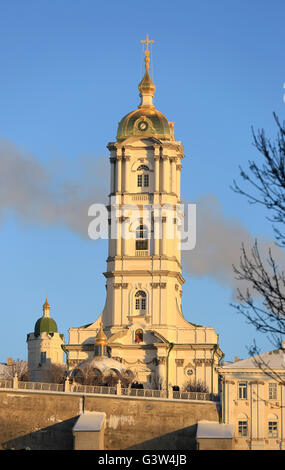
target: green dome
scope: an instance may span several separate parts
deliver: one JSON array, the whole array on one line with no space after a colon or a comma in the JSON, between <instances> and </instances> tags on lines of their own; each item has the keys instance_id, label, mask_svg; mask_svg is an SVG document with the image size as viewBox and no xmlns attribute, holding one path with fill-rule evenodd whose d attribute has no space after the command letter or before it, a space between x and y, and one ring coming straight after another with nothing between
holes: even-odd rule
<instances>
[{"instance_id":1,"label":"green dome","mask_svg":"<svg viewBox=\"0 0 285 470\"><path fill-rule=\"evenodd\" d=\"M50 333L54 333L58 331L56 322L50 317L42 317L38 319L35 325L34 332L35 336L39 336L41 333L45 332Z\"/></svg>"},{"instance_id":2,"label":"green dome","mask_svg":"<svg viewBox=\"0 0 285 470\"><path fill-rule=\"evenodd\" d=\"M161 139L165 139L169 140L171 137L170 127L167 118L153 106L149 107L145 107L143 106L136 110L127 114L127 115L123 117L118 126L117 136L117 140L122 140L128 137L133 136L148 137L152 136Z\"/></svg>"}]
</instances>

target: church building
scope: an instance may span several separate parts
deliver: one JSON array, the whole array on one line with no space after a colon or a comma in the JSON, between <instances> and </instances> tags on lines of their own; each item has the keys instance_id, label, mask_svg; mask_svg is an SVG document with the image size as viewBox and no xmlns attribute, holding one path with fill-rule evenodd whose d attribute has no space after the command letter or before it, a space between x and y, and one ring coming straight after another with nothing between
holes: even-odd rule
<instances>
[{"instance_id":1,"label":"church building","mask_svg":"<svg viewBox=\"0 0 285 470\"><path fill-rule=\"evenodd\" d=\"M181 253L177 233L171 238L167 236L168 206L178 208L181 203L180 180L184 150L180 141L175 140L174 125L153 104L155 86L149 74L149 40L147 35L145 43L145 73L138 87L141 101L138 108L124 116L119 123L116 140L107 145L110 155L109 233L109 239L106 279L106 303L102 312L94 323L69 330L69 344L65 346L69 354L69 367L76 368L81 362L94 357L95 339L101 324L108 339L108 346L111 357L123 365L124 370L148 387L177 385L181 387L189 380L206 384L210 393L218 393L218 363L222 355L218 342L218 336L213 328L193 324L184 318L181 305L182 289L184 282L181 263ZM133 205L138 208L139 216L135 222L122 215L123 209ZM147 223L143 220L143 212L147 206L153 209ZM116 218L116 238L111 233L112 216L115 212ZM161 206L160 219L155 209ZM177 220L175 213L172 221L175 228ZM122 236L127 232L133 236Z\"/></svg>"}]
</instances>

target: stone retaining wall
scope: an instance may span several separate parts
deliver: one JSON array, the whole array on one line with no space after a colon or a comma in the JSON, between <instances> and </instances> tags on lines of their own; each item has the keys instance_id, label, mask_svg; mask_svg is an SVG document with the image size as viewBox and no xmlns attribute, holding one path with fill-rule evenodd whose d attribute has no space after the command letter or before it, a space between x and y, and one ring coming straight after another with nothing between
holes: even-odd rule
<instances>
[{"instance_id":1,"label":"stone retaining wall","mask_svg":"<svg viewBox=\"0 0 285 470\"><path fill-rule=\"evenodd\" d=\"M143 398L89 395L54 392L11 390L0 390L0 445L1 449L12 448L19 449L27 447L31 449L52 450L64 450L73 449L72 428L81 412L86 411L105 411L107 419L105 434L105 449L137 449L156 450L163 449L178 450L195 449L196 422L200 420L219 421L219 404L213 402L170 400Z\"/></svg>"}]
</instances>

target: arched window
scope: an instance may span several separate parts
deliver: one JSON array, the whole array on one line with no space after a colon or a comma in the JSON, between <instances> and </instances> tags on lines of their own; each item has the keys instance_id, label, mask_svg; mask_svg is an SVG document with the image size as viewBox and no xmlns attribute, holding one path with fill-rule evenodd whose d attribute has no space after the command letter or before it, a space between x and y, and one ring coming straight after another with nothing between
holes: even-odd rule
<instances>
[{"instance_id":1,"label":"arched window","mask_svg":"<svg viewBox=\"0 0 285 470\"><path fill-rule=\"evenodd\" d=\"M146 309L146 294L144 291L140 290L136 292L135 297L135 307L136 311L138 311L142 313L145 313Z\"/></svg>"},{"instance_id":2,"label":"arched window","mask_svg":"<svg viewBox=\"0 0 285 470\"><path fill-rule=\"evenodd\" d=\"M136 250L148 250L148 230L146 226L142 225L140 225L136 230Z\"/></svg>"},{"instance_id":3,"label":"arched window","mask_svg":"<svg viewBox=\"0 0 285 470\"><path fill-rule=\"evenodd\" d=\"M144 165L140 165L137 170L137 186L140 187L148 187L149 185L149 170L148 166Z\"/></svg>"}]
</instances>

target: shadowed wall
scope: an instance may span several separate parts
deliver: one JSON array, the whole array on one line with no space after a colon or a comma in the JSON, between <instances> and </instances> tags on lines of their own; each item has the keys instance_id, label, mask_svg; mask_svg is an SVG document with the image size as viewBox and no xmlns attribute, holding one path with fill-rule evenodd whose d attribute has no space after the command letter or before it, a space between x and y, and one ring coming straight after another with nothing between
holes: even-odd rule
<instances>
[{"instance_id":1,"label":"shadowed wall","mask_svg":"<svg viewBox=\"0 0 285 470\"><path fill-rule=\"evenodd\" d=\"M105 435L105 450L118 449L138 449L157 450L161 449L182 450L195 448L196 423L200 420L207 420L218 421L219 405L215 403L205 402L183 402L168 400L141 399L62 393L0 390L0 444L3 449L13 448L18 449L28 447L32 449L51 450L68 450L73 448L72 429L80 413L91 411L104 411L107 416Z\"/></svg>"}]
</instances>

